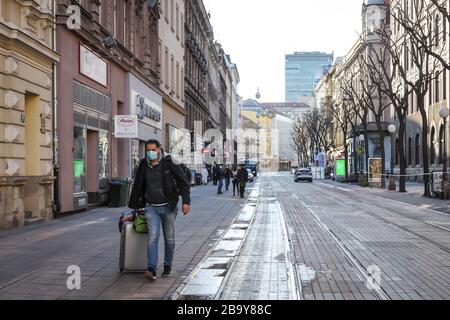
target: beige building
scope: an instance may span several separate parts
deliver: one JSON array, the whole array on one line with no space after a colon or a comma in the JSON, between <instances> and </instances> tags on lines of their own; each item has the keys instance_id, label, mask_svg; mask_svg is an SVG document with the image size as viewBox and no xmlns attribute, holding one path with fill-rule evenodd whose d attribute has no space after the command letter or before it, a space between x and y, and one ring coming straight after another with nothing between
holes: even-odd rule
<instances>
[{"instance_id":1,"label":"beige building","mask_svg":"<svg viewBox=\"0 0 450 320\"><path fill-rule=\"evenodd\" d=\"M185 5L184 0L160 0L161 12L161 17L159 21L159 39L160 61L160 87L163 93L163 145L166 151L170 153L174 145L181 139L182 135L181 129L185 129L185 118L186 114L184 89L185 69Z\"/></svg>"},{"instance_id":2,"label":"beige building","mask_svg":"<svg viewBox=\"0 0 450 320\"><path fill-rule=\"evenodd\" d=\"M2 0L0 4L0 229L10 228L20 226L35 220L48 220L52 218L53 185L53 145L52 124L54 101L53 85L54 81L54 64L59 60L54 50L54 12L53 1L20 1Z\"/></svg>"}]
</instances>

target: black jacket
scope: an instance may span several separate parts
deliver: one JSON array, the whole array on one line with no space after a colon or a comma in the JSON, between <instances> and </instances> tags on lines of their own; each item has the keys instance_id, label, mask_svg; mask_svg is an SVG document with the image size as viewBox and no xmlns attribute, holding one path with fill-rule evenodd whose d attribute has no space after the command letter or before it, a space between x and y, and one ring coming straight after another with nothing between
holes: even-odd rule
<instances>
[{"instance_id":1,"label":"black jacket","mask_svg":"<svg viewBox=\"0 0 450 320\"><path fill-rule=\"evenodd\" d=\"M248 182L248 172L246 168L240 168L238 171L237 175L239 183L240 182Z\"/></svg>"},{"instance_id":2,"label":"black jacket","mask_svg":"<svg viewBox=\"0 0 450 320\"><path fill-rule=\"evenodd\" d=\"M180 194L182 197L183 204L190 204L191 201L190 196L190 186L186 179L184 172L180 166L174 164L170 156L167 156L161 160L160 164L161 166L163 177L163 192L168 201L170 210L172 211L176 209L178 205ZM149 166L146 159L142 159L137 170L129 202L129 208L137 210L140 209L145 208L147 203L145 197L146 187L146 183L145 179L146 175L146 171Z\"/></svg>"}]
</instances>

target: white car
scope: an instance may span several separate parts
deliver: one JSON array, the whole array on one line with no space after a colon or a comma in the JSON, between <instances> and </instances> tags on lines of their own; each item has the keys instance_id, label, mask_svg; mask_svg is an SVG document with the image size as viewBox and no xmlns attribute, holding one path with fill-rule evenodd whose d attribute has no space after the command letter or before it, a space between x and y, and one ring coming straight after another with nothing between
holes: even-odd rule
<instances>
[{"instance_id":1,"label":"white car","mask_svg":"<svg viewBox=\"0 0 450 320\"><path fill-rule=\"evenodd\" d=\"M254 181L254 176L251 170L249 169L247 169L248 175L248 182L253 183Z\"/></svg>"}]
</instances>

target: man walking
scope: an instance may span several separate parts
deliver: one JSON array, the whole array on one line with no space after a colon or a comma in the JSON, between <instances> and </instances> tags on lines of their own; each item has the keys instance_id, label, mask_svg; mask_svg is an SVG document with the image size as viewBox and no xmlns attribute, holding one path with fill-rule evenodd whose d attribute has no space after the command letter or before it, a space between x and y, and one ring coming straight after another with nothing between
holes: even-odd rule
<instances>
[{"instance_id":1,"label":"man walking","mask_svg":"<svg viewBox=\"0 0 450 320\"><path fill-rule=\"evenodd\" d=\"M218 188L218 194L220 195L224 193L222 191L223 185L224 171L222 165L220 165L217 170Z\"/></svg>"},{"instance_id":2,"label":"man walking","mask_svg":"<svg viewBox=\"0 0 450 320\"><path fill-rule=\"evenodd\" d=\"M146 158L142 159L138 168L129 203L129 207L136 210L144 208L149 232L148 255L148 271L144 274L148 280L153 281L157 279L156 272L158 264L158 249L161 226L162 226L165 243L164 271L161 276L166 277L171 276L175 247L175 223L177 215L179 198L181 193L182 199L182 211L184 215L188 215L190 211L190 186L182 169L179 165L175 165L170 156L164 158L160 143L156 140L149 140L146 144Z\"/></svg>"},{"instance_id":3,"label":"man walking","mask_svg":"<svg viewBox=\"0 0 450 320\"><path fill-rule=\"evenodd\" d=\"M232 171L231 170L227 165L224 171L225 185L226 191L230 190L229 189L230 184L232 175Z\"/></svg>"},{"instance_id":4,"label":"man walking","mask_svg":"<svg viewBox=\"0 0 450 320\"><path fill-rule=\"evenodd\" d=\"M202 179L203 184L206 185L208 184L208 178L209 174L207 169L205 168L207 167L203 167L201 171Z\"/></svg>"},{"instance_id":5,"label":"man walking","mask_svg":"<svg viewBox=\"0 0 450 320\"><path fill-rule=\"evenodd\" d=\"M245 197L245 191L246 185L248 181L248 172L245 166L246 165L241 165L237 175L238 177L239 185L239 189L240 197L243 198Z\"/></svg>"}]
</instances>

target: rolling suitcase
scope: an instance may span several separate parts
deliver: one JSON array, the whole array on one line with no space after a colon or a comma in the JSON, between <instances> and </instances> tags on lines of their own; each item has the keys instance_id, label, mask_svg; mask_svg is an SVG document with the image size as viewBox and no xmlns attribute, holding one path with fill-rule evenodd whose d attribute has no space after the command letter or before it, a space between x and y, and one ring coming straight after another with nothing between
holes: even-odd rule
<instances>
[{"instance_id":1,"label":"rolling suitcase","mask_svg":"<svg viewBox=\"0 0 450 320\"><path fill-rule=\"evenodd\" d=\"M147 271L148 243L148 235L139 233L136 232L133 227L133 222L125 222L122 227L122 231L120 247L120 258L119 263L121 272L127 272L131 273L136 272L143 272Z\"/></svg>"}]
</instances>

